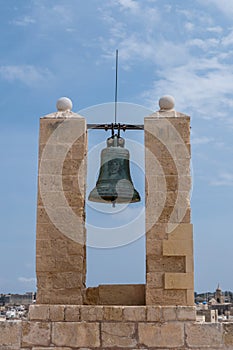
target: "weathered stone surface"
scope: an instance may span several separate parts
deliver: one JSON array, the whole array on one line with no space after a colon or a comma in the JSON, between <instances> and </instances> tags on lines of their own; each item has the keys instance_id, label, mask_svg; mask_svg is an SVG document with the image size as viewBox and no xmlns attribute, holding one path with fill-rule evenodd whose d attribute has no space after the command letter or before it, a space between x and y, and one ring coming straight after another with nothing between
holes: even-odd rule
<instances>
[{"instance_id":1,"label":"weathered stone surface","mask_svg":"<svg viewBox=\"0 0 233 350\"><path fill-rule=\"evenodd\" d=\"M80 306L74 305L69 305L71 306L66 306L65 309L65 321L72 321L76 322L80 320L80 314L81 314L80 310Z\"/></svg>"},{"instance_id":2,"label":"weathered stone surface","mask_svg":"<svg viewBox=\"0 0 233 350\"><path fill-rule=\"evenodd\" d=\"M173 289L171 290L178 289L193 289L194 287L194 277L193 273L165 273L164 284L165 289Z\"/></svg>"},{"instance_id":3,"label":"weathered stone surface","mask_svg":"<svg viewBox=\"0 0 233 350\"><path fill-rule=\"evenodd\" d=\"M160 273L167 272L185 272L185 257L183 256L168 256L163 257L149 256L146 261L147 265L147 272L162 272Z\"/></svg>"},{"instance_id":4,"label":"weathered stone surface","mask_svg":"<svg viewBox=\"0 0 233 350\"><path fill-rule=\"evenodd\" d=\"M135 324L133 323L128 323L124 322L118 323L105 323L105 322L101 324L101 328L102 346L105 347L133 347L137 345Z\"/></svg>"},{"instance_id":5,"label":"weathered stone surface","mask_svg":"<svg viewBox=\"0 0 233 350\"><path fill-rule=\"evenodd\" d=\"M99 324L94 322L90 323L86 322L85 323L81 322L54 322L52 329L52 342L55 346L76 347L99 347L100 343Z\"/></svg>"},{"instance_id":6,"label":"weathered stone surface","mask_svg":"<svg viewBox=\"0 0 233 350\"><path fill-rule=\"evenodd\" d=\"M49 346L50 344L51 329L51 324L48 322L23 322L22 325L22 347L30 347L39 345L40 346Z\"/></svg>"},{"instance_id":7,"label":"weathered stone surface","mask_svg":"<svg viewBox=\"0 0 233 350\"><path fill-rule=\"evenodd\" d=\"M6 322L0 322L0 349L6 348L14 349L16 350L20 348L21 334L21 329L22 325L21 321L13 322L10 321Z\"/></svg>"},{"instance_id":8,"label":"weathered stone surface","mask_svg":"<svg viewBox=\"0 0 233 350\"><path fill-rule=\"evenodd\" d=\"M123 308L118 306L104 306L103 309L103 319L106 321L122 321L123 319Z\"/></svg>"},{"instance_id":9,"label":"weathered stone surface","mask_svg":"<svg viewBox=\"0 0 233 350\"><path fill-rule=\"evenodd\" d=\"M162 317L163 321L167 322L168 321L175 321L177 318L176 311L176 307L174 306L163 306L161 309L162 313Z\"/></svg>"},{"instance_id":10,"label":"weathered stone surface","mask_svg":"<svg viewBox=\"0 0 233 350\"><path fill-rule=\"evenodd\" d=\"M181 224L177 225L173 231L169 233L169 240L193 240L193 225L190 223L179 223Z\"/></svg>"},{"instance_id":11,"label":"weathered stone surface","mask_svg":"<svg viewBox=\"0 0 233 350\"><path fill-rule=\"evenodd\" d=\"M162 310L161 306L147 306L147 321L161 322L162 320Z\"/></svg>"},{"instance_id":12,"label":"weathered stone surface","mask_svg":"<svg viewBox=\"0 0 233 350\"><path fill-rule=\"evenodd\" d=\"M136 284L134 285L100 285L99 288L99 304L104 305L144 305L145 303L145 285L140 284Z\"/></svg>"},{"instance_id":13,"label":"weathered stone surface","mask_svg":"<svg viewBox=\"0 0 233 350\"><path fill-rule=\"evenodd\" d=\"M164 287L164 273L162 272L151 272L146 274L146 281L147 285L151 287L152 288L158 288L160 289Z\"/></svg>"},{"instance_id":14,"label":"weathered stone surface","mask_svg":"<svg viewBox=\"0 0 233 350\"><path fill-rule=\"evenodd\" d=\"M133 322L140 321L145 321L146 319L146 307L141 306L135 307L137 306L125 306L123 309L123 319L126 321L135 321Z\"/></svg>"},{"instance_id":15,"label":"weathered stone surface","mask_svg":"<svg viewBox=\"0 0 233 350\"><path fill-rule=\"evenodd\" d=\"M173 240L168 239L168 240L163 242L163 255L166 256L180 256L184 255L191 256L193 255L193 241L191 240L183 240L181 239L177 240L173 239Z\"/></svg>"},{"instance_id":16,"label":"weathered stone surface","mask_svg":"<svg viewBox=\"0 0 233 350\"><path fill-rule=\"evenodd\" d=\"M146 255L149 256L149 255L156 256L162 256L163 248L163 244L161 240L151 239L147 239L146 244Z\"/></svg>"},{"instance_id":17,"label":"weathered stone surface","mask_svg":"<svg viewBox=\"0 0 233 350\"><path fill-rule=\"evenodd\" d=\"M162 306L168 305L166 306L173 305L187 305L187 299L186 290L169 290L150 288L148 285L146 288L146 305L164 305Z\"/></svg>"},{"instance_id":18,"label":"weathered stone surface","mask_svg":"<svg viewBox=\"0 0 233 350\"><path fill-rule=\"evenodd\" d=\"M29 320L34 321L32 320L44 321L48 321L49 319L49 306L45 305L30 305L29 310Z\"/></svg>"},{"instance_id":19,"label":"weathered stone surface","mask_svg":"<svg viewBox=\"0 0 233 350\"><path fill-rule=\"evenodd\" d=\"M177 313L177 320L182 321L195 321L196 319L196 307L194 306L178 306L176 311Z\"/></svg>"},{"instance_id":20,"label":"weathered stone surface","mask_svg":"<svg viewBox=\"0 0 233 350\"><path fill-rule=\"evenodd\" d=\"M139 343L149 347L157 348L161 347L172 348L182 347L184 344L184 325L179 322L170 322L168 323L159 324L157 323L139 323L138 328L139 339Z\"/></svg>"},{"instance_id":21,"label":"weathered stone surface","mask_svg":"<svg viewBox=\"0 0 233 350\"><path fill-rule=\"evenodd\" d=\"M65 307L64 305L50 305L49 308L49 317L50 321L64 321L64 317L65 317L64 313Z\"/></svg>"},{"instance_id":22,"label":"weathered stone surface","mask_svg":"<svg viewBox=\"0 0 233 350\"><path fill-rule=\"evenodd\" d=\"M187 337L186 339L188 346L193 347L207 347L211 348L212 347L214 348L220 346L223 342L222 336L223 337L222 325L217 323L213 324L204 324L186 323L185 326L185 332Z\"/></svg>"},{"instance_id":23,"label":"weathered stone surface","mask_svg":"<svg viewBox=\"0 0 233 350\"><path fill-rule=\"evenodd\" d=\"M224 323L223 326L223 335L224 345L227 346L232 347L233 349L233 323L229 324L228 323Z\"/></svg>"},{"instance_id":24,"label":"weathered stone surface","mask_svg":"<svg viewBox=\"0 0 233 350\"><path fill-rule=\"evenodd\" d=\"M103 306L82 306L80 307L81 319L83 321L99 321L103 320L104 314L103 310Z\"/></svg>"},{"instance_id":25,"label":"weathered stone surface","mask_svg":"<svg viewBox=\"0 0 233 350\"><path fill-rule=\"evenodd\" d=\"M91 287L86 289L85 304L90 305L145 305L145 285L140 284L130 285L122 284L124 285L101 285L97 287Z\"/></svg>"}]
</instances>

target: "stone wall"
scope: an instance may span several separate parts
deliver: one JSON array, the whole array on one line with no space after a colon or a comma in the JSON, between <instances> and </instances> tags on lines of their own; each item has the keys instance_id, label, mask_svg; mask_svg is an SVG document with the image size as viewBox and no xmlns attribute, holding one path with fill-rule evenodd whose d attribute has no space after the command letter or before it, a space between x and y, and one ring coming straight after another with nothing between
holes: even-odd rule
<instances>
[{"instance_id":1,"label":"stone wall","mask_svg":"<svg viewBox=\"0 0 233 350\"><path fill-rule=\"evenodd\" d=\"M86 251L85 212L86 163L85 158L87 150L86 120L71 112L62 113L55 113L40 119L39 156L38 196L37 207L36 258L37 290L37 303L42 304L82 304L85 287L86 271Z\"/></svg>"},{"instance_id":2,"label":"stone wall","mask_svg":"<svg viewBox=\"0 0 233 350\"><path fill-rule=\"evenodd\" d=\"M233 323L195 323L195 308L191 307L129 306L98 306L48 305L32 305L29 312L29 321L16 321L0 322L0 350L30 349L35 350L43 350L100 349L121 349L125 348L134 349L177 349L202 350L206 349L227 350L233 349Z\"/></svg>"},{"instance_id":3,"label":"stone wall","mask_svg":"<svg viewBox=\"0 0 233 350\"><path fill-rule=\"evenodd\" d=\"M193 255L193 235L190 214L190 195L191 187L190 164L190 117L174 111L167 112L157 112L145 118L144 128L145 132L145 162L146 184L146 305L194 305L194 278Z\"/></svg>"}]
</instances>

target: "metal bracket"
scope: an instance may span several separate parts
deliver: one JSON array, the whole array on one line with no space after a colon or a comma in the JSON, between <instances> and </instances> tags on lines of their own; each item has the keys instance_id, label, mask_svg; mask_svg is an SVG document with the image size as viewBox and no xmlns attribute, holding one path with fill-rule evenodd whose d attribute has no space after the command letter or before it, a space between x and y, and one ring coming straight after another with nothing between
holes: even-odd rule
<instances>
[{"instance_id":1,"label":"metal bracket","mask_svg":"<svg viewBox=\"0 0 233 350\"><path fill-rule=\"evenodd\" d=\"M144 125L142 124L124 124L116 123L112 123L110 124L87 124L87 129L102 129L106 131L108 130L112 130L114 133L114 130L124 130L122 131L131 130L144 130Z\"/></svg>"}]
</instances>

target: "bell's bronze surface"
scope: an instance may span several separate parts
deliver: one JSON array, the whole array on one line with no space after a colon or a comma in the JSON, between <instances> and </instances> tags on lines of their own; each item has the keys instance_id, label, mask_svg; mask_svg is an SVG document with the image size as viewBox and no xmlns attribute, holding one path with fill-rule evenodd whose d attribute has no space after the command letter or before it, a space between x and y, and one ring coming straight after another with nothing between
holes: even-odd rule
<instances>
[{"instance_id":1,"label":"bell's bronze surface","mask_svg":"<svg viewBox=\"0 0 233 350\"><path fill-rule=\"evenodd\" d=\"M130 159L129 151L124 148L124 139L116 135L115 135L107 140L107 147L101 151L101 162L99 175L96 183L96 187L91 191L89 195L88 200L95 202L106 203L132 203L140 201L140 196L138 192L134 187L132 181L130 173L130 164L129 157Z\"/></svg>"}]
</instances>

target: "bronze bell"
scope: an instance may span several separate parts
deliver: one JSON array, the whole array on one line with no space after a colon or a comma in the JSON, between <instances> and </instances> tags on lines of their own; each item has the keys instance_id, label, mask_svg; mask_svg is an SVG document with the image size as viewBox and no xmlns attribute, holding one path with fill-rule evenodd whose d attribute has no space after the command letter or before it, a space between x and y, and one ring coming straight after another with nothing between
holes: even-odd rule
<instances>
[{"instance_id":1,"label":"bronze bell","mask_svg":"<svg viewBox=\"0 0 233 350\"><path fill-rule=\"evenodd\" d=\"M101 151L101 164L98 179L96 183L96 187L91 191L89 195L88 200L95 202L107 203L109 202L114 204L117 203L132 203L140 201L140 195L134 187L132 181L130 173L129 164L129 151L126 149L124 147L125 140L117 135L113 135L113 136L107 139L107 147Z\"/></svg>"}]
</instances>

